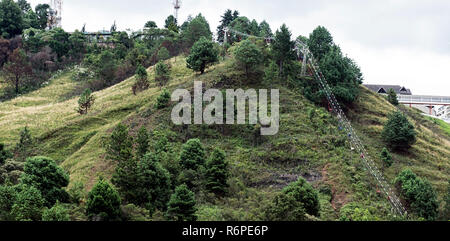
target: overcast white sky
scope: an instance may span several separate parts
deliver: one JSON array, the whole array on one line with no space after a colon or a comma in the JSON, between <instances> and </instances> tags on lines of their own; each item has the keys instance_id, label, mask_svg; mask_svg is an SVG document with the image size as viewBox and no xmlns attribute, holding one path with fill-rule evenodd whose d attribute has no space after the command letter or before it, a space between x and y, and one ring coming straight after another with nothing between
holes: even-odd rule
<instances>
[{"instance_id":1,"label":"overcast white sky","mask_svg":"<svg viewBox=\"0 0 450 241\"><path fill-rule=\"evenodd\" d=\"M294 35L308 35L318 25L324 25L332 34L336 43L340 45L344 51L360 65L364 75L366 84L397 84L411 88L414 94L444 95L450 97L450 0L318 0L312 1L296 0L225 0L221 1L193 0L183 0L179 21L184 22L188 15L196 15L201 12L210 23L212 32L216 30L221 16L226 9L238 10L242 15L259 21L267 20L274 31L285 22ZM162 26L166 17L173 13L172 0L68 0L64 0L63 9L63 26L67 32L79 29L86 23L87 31L108 30L116 19L119 30L130 28L136 30L142 28L146 21L151 20ZM28 0L33 4L51 2L44 0Z\"/></svg>"}]
</instances>

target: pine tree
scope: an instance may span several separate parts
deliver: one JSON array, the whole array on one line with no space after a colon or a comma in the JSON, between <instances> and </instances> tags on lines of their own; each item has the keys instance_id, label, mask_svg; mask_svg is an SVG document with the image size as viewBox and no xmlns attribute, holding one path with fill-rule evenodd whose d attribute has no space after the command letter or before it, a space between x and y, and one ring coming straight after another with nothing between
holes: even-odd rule
<instances>
[{"instance_id":1,"label":"pine tree","mask_svg":"<svg viewBox=\"0 0 450 241\"><path fill-rule=\"evenodd\" d=\"M119 124L115 129L111 135L109 142L107 146L107 154L109 159L116 162L117 164L115 171L112 178L112 182L118 189L122 197L127 201L132 202L137 199L136 194L134 190L137 184L137 162L133 155L133 138L129 135L127 127L121 124Z\"/></svg>"},{"instance_id":2,"label":"pine tree","mask_svg":"<svg viewBox=\"0 0 450 241\"><path fill-rule=\"evenodd\" d=\"M224 41L224 29L230 25L239 15L239 14L236 10L234 15L232 11L233 10L228 9L224 14L224 15L220 17L222 18L220 22L221 24L218 26L217 31L217 41L221 43L225 42Z\"/></svg>"},{"instance_id":3,"label":"pine tree","mask_svg":"<svg viewBox=\"0 0 450 241\"><path fill-rule=\"evenodd\" d=\"M170 73L169 68L165 63L160 61L160 62L157 63L155 67L155 82L159 84L160 87L162 87L166 85L170 78Z\"/></svg>"},{"instance_id":4,"label":"pine tree","mask_svg":"<svg viewBox=\"0 0 450 241\"><path fill-rule=\"evenodd\" d=\"M148 74L145 68L141 65L140 64L137 68L135 73L136 77L136 81L132 88L133 88L133 92L136 96L137 92L139 92L145 90L149 88L150 84L148 80Z\"/></svg>"},{"instance_id":5,"label":"pine tree","mask_svg":"<svg viewBox=\"0 0 450 241\"><path fill-rule=\"evenodd\" d=\"M127 127L120 123L113 131L107 144L107 158L118 163L123 162L121 161L126 161L133 158L133 152L132 154L133 146L133 139L128 133Z\"/></svg>"},{"instance_id":6,"label":"pine tree","mask_svg":"<svg viewBox=\"0 0 450 241\"><path fill-rule=\"evenodd\" d=\"M388 148L383 148L383 149L380 156L381 158L381 159L386 167L391 167L393 163L393 160L391 155L387 149Z\"/></svg>"},{"instance_id":7,"label":"pine tree","mask_svg":"<svg viewBox=\"0 0 450 241\"><path fill-rule=\"evenodd\" d=\"M170 58L170 54L168 50L166 49L168 48L162 47L161 47L158 52L157 55L158 61L164 61Z\"/></svg>"},{"instance_id":8,"label":"pine tree","mask_svg":"<svg viewBox=\"0 0 450 241\"><path fill-rule=\"evenodd\" d=\"M326 28L322 26L318 26L310 35L308 43L309 48L313 54L315 58L319 61L330 51L333 45L333 38L329 32Z\"/></svg>"},{"instance_id":9,"label":"pine tree","mask_svg":"<svg viewBox=\"0 0 450 241\"><path fill-rule=\"evenodd\" d=\"M388 121L385 125L382 134L383 139L388 145L394 149L406 149L410 147L416 142L416 136L417 134L415 130L413 125L409 122L406 116L402 112L397 111L390 115Z\"/></svg>"},{"instance_id":10,"label":"pine tree","mask_svg":"<svg viewBox=\"0 0 450 241\"><path fill-rule=\"evenodd\" d=\"M138 133L136 143L137 141L137 148L136 155L139 157L143 157L148 152L149 148L149 135L147 130L144 125L143 127L140 128Z\"/></svg>"},{"instance_id":11,"label":"pine tree","mask_svg":"<svg viewBox=\"0 0 450 241\"><path fill-rule=\"evenodd\" d=\"M280 29L281 30L277 30L275 35L275 39L272 48L274 59L278 65L280 70L279 72L281 76L284 76L284 65L288 62L295 59L295 54L294 50L295 44L291 39L291 33L285 24L284 23Z\"/></svg>"},{"instance_id":12,"label":"pine tree","mask_svg":"<svg viewBox=\"0 0 450 241\"><path fill-rule=\"evenodd\" d=\"M117 188L122 198L126 201L133 203L137 202L139 199L139 197L135 190L139 186L138 177L138 161L134 158L127 159L129 160L120 161L115 170L112 177L112 182Z\"/></svg>"},{"instance_id":13,"label":"pine tree","mask_svg":"<svg viewBox=\"0 0 450 241\"><path fill-rule=\"evenodd\" d=\"M184 46L187 48L191 48L194 44L202 38L206 38L208 40L212 40L212 33L210 29L210 26L208 22L205 17L201 14L199 14L194 18L190 21L185 31L183 31L181 38L182 38Z\"/></svg>"},{"instance_id":14,"label":"pine tree","mask_svg":"<svg viewBox=\"0 0 450 241\"><path fill-rule=\"evenodd\" d=\"M164 89L160 95L161 96L158 96L155 106L155 108L159 110L162 109L166 108L168 106L171 96L168 90L166 89Z\"/></svg>"},{"instance_id":15,"label":"pine tree","mask_svg":"<svg viewBox=\"0 0 450 241\"><path fill-rule=\"evenodd\" d=\"M196 221L197 217L195 214L197 210L195 206L196 205L195 194L191 191L188 188L184 183L183 185L179 186L175 189L175 193L171 197L168 206L167 215L169 219L177 221Z\"/></svg>"},{"instance_id":16,"label":"pine tree","mask_svg":"<svg viewBox=\"0 0 450 241\"><path fill-rule=\"evenodd\" d=\"M206 186L207 190L216 194L221 195L226 194L228 186L227 181L229 175L228 164L225 158L225 152L219 149L215 149L208 160L206 164L206 176L205 174L206 182Z\"/></svg>"},{"instance_id":17,"label":"pine tree","mask_svg":"<svg viewBox=\"0 0 450 241\"><path fill-rule=\"evenodd\" d=\"M89 114L88 113L89 109L91 108L95 101L95 97L92 95L92 91L90 89L86 89L79 98L78 103L79 106L77 112L81 115Z\"/></svg>"},{"instance_id":18,"label":"pine tree","mask_svg":"<svg viewBox=\"0 0 450 241\"><path fill-rule=\"evenodd\" d=\"M107 182L101 178L95 185L89 193L88 196L86 213L91 220L104 221L115 221L119 219L120 215L120 210L121 200L119 195L117 191Z\"/></svg>"},{"instance_id":19,"label":"pine tree","mask_svg":"<svg viewBox=\"0 0 450 241\"><path fill-rule=\"evenodd\" d=\"M182 153L181 151L180 158L180 162L181 166L185 169L198 170L199 166L203 166L205 163L205 152L200 140L198 139L191 139L186 142L183 146Z\"/></svg>"},{"instance_id":20,"label":"pine tree","mask_svg":"<svg viewBox=\"0 0 450 241\"><path fill-rule=\"evenodd\" d=\"M395 106L398 106L399 104L399 103L396 92L392 89L389 89L387 98L390 103Z\"/></svg>"},{"instance_id":21,"label":"pine tree","mask_svg":"<svg viewBox=\"0 0 450 241\"><path fill-rule=\"evenodd\" d=\"M141 160L138 164L138 184L139 188L137 190L139 200L137 204L142 205L152 212L156 210L165 211L170 197L171 187L170 175L168 171L161 166L159 159L156 155L152 153L147 153Z\"/></svg>"}]
</instances>

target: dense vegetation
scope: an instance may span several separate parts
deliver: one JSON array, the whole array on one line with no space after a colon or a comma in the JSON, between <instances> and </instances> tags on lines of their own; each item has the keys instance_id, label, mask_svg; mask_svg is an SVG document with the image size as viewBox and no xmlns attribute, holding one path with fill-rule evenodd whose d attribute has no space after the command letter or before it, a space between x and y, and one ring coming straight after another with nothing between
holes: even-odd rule
<instances>
[{"instance_id":1,"label":"dense vegetation","mask_svg":"<svg viewBox=\"0 0 450 241\"><path fill-rule=\"evenodd\" d=\"M172 15L167 18L163 29L150 20L146 23L144 30L130 34L118 31L115 24L111 27L112 37L106 40L87 39L83 29L70 34L59 28L48 30L41 20L48 15L48 6L42 5L33 10L23 1L1 0L0 14L12 8L11 20L0 17L0 58L6 86L0 86L3 101L0 109L0 150L0 220L64 221L69 220L305 220L399 220L407 217L396 217L391 214L388 200L376 192L377 186L364 169L358 153L354 153L333 116L322 107L326 105L324 96L310 75L300 76L301 62L295 51L295 40L285 24L273 33L267 22L251 21L236 11L226 10L218 30L218 43L228 42L222 46L214 42L208 21L200 14L180 25ZM297 37L309 45L338 98L346 106L350 118L367 145L368 150L389 180L396 183L396 188L413 219L449 220L449 136L433 123L410 109L401 106L397 109L386 100L361 87L362 75L354 61L344 55L326 28L319 27L308 37ZM195 125L175 125L170 121L171 91L178 88L192 88L193 79L203 81L206 88L280 88L282 125L278 135L271 137L259 136L261 125L219 126ZM255 37L240 36L234 33L224 36L226 26ZM265 41L263 37L274 37L272 44ZM16 26L3 27L15 20Z\"/></svg>"}]
</instances>

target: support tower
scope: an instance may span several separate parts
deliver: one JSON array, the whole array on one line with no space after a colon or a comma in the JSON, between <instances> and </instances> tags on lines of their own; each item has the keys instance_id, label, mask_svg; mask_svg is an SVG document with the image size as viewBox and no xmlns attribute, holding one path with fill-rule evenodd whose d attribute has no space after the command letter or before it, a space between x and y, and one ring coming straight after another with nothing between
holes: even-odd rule
<instances>
[{"instance_id":1,"label":"support tower","mask_svg":"<svg viewBox=\"0 0 450 241\"><path fill-rule=\"evenodd\" d=\"M174 0L173 2L175 13L174 11L174 16L177 21L178 21L178 12L181 7L181 0Z\"/></svg>"},{"instance_id":2,"label":"support tower","mask_svg":"<svg viewBox=\"0 0 450 241\"><path fill-rule=\"evenodd\" d=\"M62 23L61 25L62 19L62 8L63 0L51 0L50 3L50 9L51 7L49 18L49 28L52 29L58 27L62 27Z\"/></svg>"}]
</instances>

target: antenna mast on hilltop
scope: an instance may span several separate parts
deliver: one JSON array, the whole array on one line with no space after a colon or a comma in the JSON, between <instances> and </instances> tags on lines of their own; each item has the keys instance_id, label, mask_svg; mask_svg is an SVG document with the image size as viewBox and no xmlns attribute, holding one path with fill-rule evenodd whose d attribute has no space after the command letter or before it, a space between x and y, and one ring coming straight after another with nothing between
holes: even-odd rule
<instances>
[{"instance_id":1,"label":"antenna mast on hilltop","mask_svg":"<svg viewBox=\"0 0 450 241\"><path fill-rule=\"evenodd\" d=\"M174 0L173 3L175 11L174 16L177 21L178 19L178 12L181 7L181 0Z\"/></svg>"},{"instance_id":2,"label":"antenna mast on hilltop","mask_svg":"<svg viewBox=\"0 0 450 241\"><path fill-rule=\"evenodd\" d=\"M52 29L58 27L62 27L62 6L63 0L52 0L50 1L50 5L51 11L50 9L49 24L49 28Z\"/></svg>"}]
</instances>

